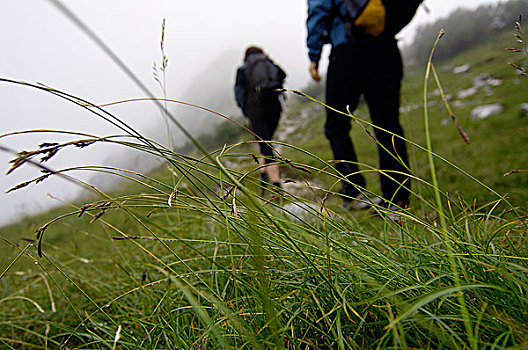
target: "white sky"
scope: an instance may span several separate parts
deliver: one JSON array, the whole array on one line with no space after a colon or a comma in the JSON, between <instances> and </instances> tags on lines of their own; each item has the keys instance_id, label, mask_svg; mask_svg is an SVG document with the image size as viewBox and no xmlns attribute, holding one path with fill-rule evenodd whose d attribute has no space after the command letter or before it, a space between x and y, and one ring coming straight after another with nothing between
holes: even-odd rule
<instances>
[{"instance_id":1,"label":"white sky","mask_svg":"<svg viewBox=\"0 0 528 350\"><path fill-rule=\"evenodd\" d=\"M202 72L208 64L224 52L234 50L241 53L232 63L233 77L243 51L250 44L261 45L288 73L288 87L301 89L308 81L305 35L306 0L230 0L226 1L204 0L97 0L83 1L63 0L65 4L111 47L155 94L161 92L152 75L152 64L160 58L159 44L162 18L166 19L166 53L169 59L167 74L168 95L172 98L181 98L194 76ZM0 0L0 77L42 83L98 103L143 96L140 90L76 27L47 0ZM28 129L41 128L83 131L103 135L118 133L116 129L87 113L52 96L23 87L0 83L0 103L2 107L0 134ZM59 180L50 181L7 195L2 192L33 175L23 170L8 177L4 175L10 155L0 154L0 209L5 214L0 219L0 224L20 213L48 206L53 202L44 195L49 192L60 198L69 198L74 191L71 186ZM498 3L500 0L425 0L429 13L421 9L414 21L402 34L402 40L408 43L418 25L446 15L455 8L461 6L473 8L485 3ZM161 122L161 118L155 108L146 103L112 109L122 118L139 129L144 130ZM95 164L108 155L106 149L61 155L50 165L57 168L72 164ZM42 141L56 141L56 136L37 137L13 137L0 139L0 143L17 149L32 148ZM228 81L225 88L231 90L233 81Z\"/></svg>"}]
</instances>

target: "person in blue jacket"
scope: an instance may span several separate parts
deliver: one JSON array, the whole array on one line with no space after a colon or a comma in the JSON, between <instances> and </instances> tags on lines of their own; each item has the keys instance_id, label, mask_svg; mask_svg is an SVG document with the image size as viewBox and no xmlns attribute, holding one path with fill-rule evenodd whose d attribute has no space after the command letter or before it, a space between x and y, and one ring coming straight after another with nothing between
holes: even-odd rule
<instances>
[{"instance_id":1,"label":"person in blue jacket","mask_svg":"<svg viewBox=\"0 0 528 350\"><path fill-rule=\"evenodd\" d=\"M366 183L358 168L356 153L349 133L351 128L351 118L327 107L324 131L333 152L334 159L338 160L335 168L347 179L342 181L342 186L339 192L344 198L346 207L353 209L369 208L374 203L389 208L405 208L409 201L408 157L405 142L391 134L405 136L399 121L400 89L403 72L401 56L394 36L372 36L360 30L345 30L345 21L347 9L343 0L308 0L307 35L307 44L310 63L309 71L312 78L317 82L321 80L318 69L323 46L327 43L332 44L326 80L326 104L339 111L346 112L348 107L351 113L357 108L361 94L366 101L373 124L385 130L375 129L375 134L378 144L380 179L383 199L366 197L364 190Z\"/></svg>"}]
</instances>

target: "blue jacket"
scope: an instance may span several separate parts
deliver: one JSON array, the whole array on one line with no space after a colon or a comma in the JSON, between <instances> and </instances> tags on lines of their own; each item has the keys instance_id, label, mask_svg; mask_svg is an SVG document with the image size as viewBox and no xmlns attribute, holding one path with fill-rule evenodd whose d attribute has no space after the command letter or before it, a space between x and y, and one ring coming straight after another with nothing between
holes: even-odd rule
<instances>
[{"instance_id":1,"label":"blue jacket","mask_svg":"<svg viewBox=\"0 0 528 350\"><path fill-rule=\"evenodd\" d=\"M360 42L378 40L378 39L365 34L355 33L349 40L346 35L343 20L346 16L347 10L343 0L308 0L307 35L307 43L309 59L313 62L319 62L321 55L323 45L329 43L334 47L351 42Z\"/></svg>"}]
</instances>

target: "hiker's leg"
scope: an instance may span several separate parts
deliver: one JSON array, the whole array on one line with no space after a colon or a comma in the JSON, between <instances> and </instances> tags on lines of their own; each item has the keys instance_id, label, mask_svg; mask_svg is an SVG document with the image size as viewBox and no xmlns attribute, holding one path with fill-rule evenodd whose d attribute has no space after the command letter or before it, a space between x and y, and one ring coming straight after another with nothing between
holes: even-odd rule
<instances>
[{"instance_id":1,"label":"hiker's leg","mask_svg":"<svg viewBox=\"0 0 528 350\"><path fill-rule=\"evenodd\" d=\"M330 143L334 158L345 162L339 162L334 166L343 176L347 176L348 181L343 181L346 195L354 196L360 192L347 182L349 181L358 186L365 187L365 181L362 175L358 173L359 169L357 165L357 156L349 133L351 128L351 118L327 108L326 113L325 134ZM354 72L351 68L354 59L352 54L347 50L338 48L332 50L327 76L326 97L326 101L329 106L345 113L348 105L351 112L357 107L361 93L360 88L354 84Z\"/></svg>"},{"instance_id":2,"label":"hiker's leg","mask_svg":"<svg viewBox=\"0 0 528 350\"><path fill-rule=\"evenodd\" d=\"M269 177L265 166L266 162L265 157L273 155L270 147L263 142L263 140L269 139L269 133L267 129L267 124L265 118L265 105L262 100L261 95L252 93L248 98L246 109L247 114L250 120L250 129L254 134L257 141L261 156L258 161L260 166L259 170L260 186L264 189L269 182Z\"/></svg>"},{"instance_id":3,"label":"hiker's leg","mask_svg":"<svg viewBox=\"0 0 528 350\"><path fill-rule=\"evenodd\" d=\"M254 134L255 138L259 143L258 144L260 150L260 154L269 157L273 156L273 151L269 142L265 142L271 140L271 132L269 126L266 104L266 100L264 99L262 94L259 93L252 98L252 103L248 103L247 109L250 122L250 126L251 130Z\"/></svg>"},{"instance_id":4,"label":"hiker's leg","mask_svg":"<svg viewBox=\"0 0 528 350\"><path fill-rule=\"evenodd\" d=\"M266 174L267 181L273 184L277 184L280 183L280 171L279 166L277 163L273 162L273 164L266 163L267 158L263 158L267 156L263 155L262 154L263 157L259 159L259 164L262 166L260 172Z\"/></svg>"},{"instance_id":5,"label":"hiker's leg","mask_svg":"<svg viewBox=\"0 0 528 350\"><path fill-rule=\"evenodd\" d=\"M282 107L280 103L279 96L275 91L263 91L264 109L264 118L263 118L265 125L262 129L260 135L264 141L271 141L277 128L282 110ZM280 186L280 171L279 166L272 158L274 153L273 148L270 144L261 144L261 154L267 158L261 160L263 160L265 164L269 164L263 169L267 174L269 181L276 186Z\"/></svg>"},{"instance_id":6,"label":"hiker's leg","mask_svg":"<svg viewBox=\"0 0 528 350\"><path fill-rule=\"evenodd\" d=\"M379 169L388 171L386 176L380 174L380 180L383 196L386 199L405 206L409 199L409 191L405 187L409 188L410 183L406 166L408 162L406 143L400 138L404 136L403 130L399 122L400 92L401 81L403 77L403 69L401 56L396 40L383 40L369 47L368 56L364 63L365 70L369 74L364 78L365 86L364 96L368 105L373 124L386 130L387 132L375 129L376 137L378 141ZM393 137L394 133L400 137Z\"/></svg>"},{"instance_id":7,"label":"hiker's leg","mask_svg":"<svg viewBox=\"0 0 528 350\"><path fill-rule=\"evenodd\" d=\"M273 136L278 126L282 110L282 106L279 97L280 96L277 92L273 91L263 91L264 110L264 114L266 126L267 139L269 140L273 139Z\"/></svg>"},{"instance_id":8,"label":"hiker's leg","mask_svg":"<svg viewBox=\"0 0 528 350\"><path fill-rule=\"evenodd\" d=\"M380 170L387 170L387 176L380 175L380 180L383 196L386 199L404 206L408 204L410 183L407 170L408 160L406 145L405 141L399 138L405 136L399 121L400 91L400 80L381 80L369 86L365 92L365 96L373 123L386 131L375 129L376 138L378 142L379 166Z\"/></svg>"},{"instance_id":9,"label":"hiker's leg","mask_svg":"<svg viewBox=\"0 0 528 350\"><path fill-rule=\"evenodd\" d=\"M271 109L266 105L266 101L264 98L259 106L252 106L250 115L251 129L255 134L255 138L257 139L261 156L258 161L260 166L260 185L263 189L270 183L280 187L280 173L279 166L273 159L273 148L269 141L272 140L272 136L277 126L280 115L280 109Z\"/></svg>"}]
</instances>

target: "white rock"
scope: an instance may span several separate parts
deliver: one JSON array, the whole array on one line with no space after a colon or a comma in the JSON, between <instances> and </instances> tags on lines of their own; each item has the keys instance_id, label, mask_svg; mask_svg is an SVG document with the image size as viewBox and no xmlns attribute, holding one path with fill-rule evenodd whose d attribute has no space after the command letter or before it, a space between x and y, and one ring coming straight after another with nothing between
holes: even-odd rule
<instances>
[{"instance_id":1,"label":"white rock","mask_svg":"<svg viewBox=\"0 0 528 350\"><path fill-rule=\"evenodd\" d=\"M488 97L494 94L494 92L490 86L485 86L483 89L485 96L489 96Z\"/></svg>"},{"instance_id":2,"label":"white rock","mask_svg":"<svg viewBox=\"0 0 528 350\"><path fill-rule=\"evenodd\" d=\"M490 86L499 86L502 84L502 80L493 78L487 73L482 73L473 80L474 86L478 87L487 85Z\"/></svg>"},{"instance_id":3,"label":"white rock","mask_svg":"<svg viewBox=\"0 0 528 350\"><path fill-rule=\"evenodd\" d=\"M401 112L399 113L405 114L409 113L412 109L411 110L411 106L407 105L405 106L401 106L399 111Z\"/></svg>"},{"instance_id":4,"label":"white rock","mask_svg":"<svg viewBox=\"0 0 528 350\"><path fill-rule=\"evenodd\" d=\"M471 65L467 64L460 66L454 68L453 71L454 74L457 75L465 73L469 71L471 67Z\"/></svg>"},{"instance_id":5,"label":"white rock","mask_svg":"<svg viewBox=\"0 0 528 350\"><path fill-rule=\"evenodd\" d=\"M492 77L487 73L482 73L473 80L474 87L475 86L482 86L486 85L486 81Z\"/></svg>"},{"instance_id":6,"label":"white rock","mask_svg":"<svg viewBox=\"0 0 528 350\"><path fill-rule=\"evenodd\" d=\"M459 91L458 90L457 96L458 98L463 99L473 95L477 93L478 89L477 87L471 87L471 88Z\"/></svg>"},{"instance_id":7,"label":"white rock","mask_svg":"<svg viewBox=\"0 0 528 350\"><path fill-rule=\"evenodd\" d=\"M299 202L291 202L293 203L288 203L283 206L284 212L289 216L295 219L302 220L310 220L322 216L321 210L320 206L313 203Z\"/></svg>"},{"instance_id":8,"label":"white rock","mask_svg":"<svg viewBox=\"0 0 528 350\"><path fill-rule=\"evenodd\" d=\"M474 108L471 113L471 120L481 120L497 114L502 112L505 108L500 104L492 104L488 105L485 105Z\"/></svg>"},{"instance_id":9,"label":"white rock","mask_svg":"<svg viewBox=\"0 0 528 350\"><path fill-rule=\"evenodd\" d=\"M502 85L502 80L500 79L492 79L494 78L487 80L487 84L491 86L498 86Z\"/></svg>"},{"instance_id":10,"label":"white rock","mask_svg":"<svg viewBox=\"0 0 528 350\"><path fill-rule=\"evenodd\" d=\"M520 106L520 115L523 117L528 116L528 103L522 103Z\"/></svg>"}]
</instances>

